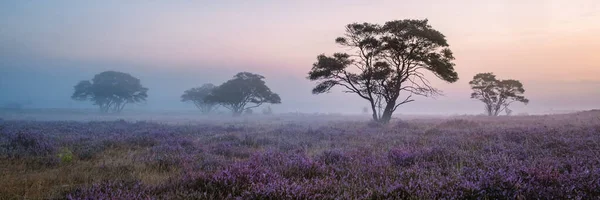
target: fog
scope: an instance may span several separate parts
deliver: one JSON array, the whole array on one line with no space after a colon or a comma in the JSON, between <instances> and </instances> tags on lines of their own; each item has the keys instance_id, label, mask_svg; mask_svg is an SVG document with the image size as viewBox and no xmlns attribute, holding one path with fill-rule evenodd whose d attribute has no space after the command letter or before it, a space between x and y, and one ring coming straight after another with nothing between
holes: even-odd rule
<instances>
[{"instance_id":1,"label":"fog","mask_svg":"<svg viewBox=\"0 0 600 200\"><path fill-rule=\"evenodd\" d=\"M288 0L178 0L160 1L138 0L60 0L46 1L0 0L0 181L0 199L538 199L600 199L600 0L585 0Z\"/></svg>"},{"instance_id":2,"label":"fog","mask_svg":"<svg viewBox=\"0 0 600 200\"><path fill-rule=\"evenodd\" d=\"M354 2L343 5L332 3L291 3L267 2L241 5L231 1L220 3L196 2L177 2L172 4L150 3L122 3L115 1L88 4L75 1L61 1L50 3L18 1L0 3L0 105L20 101L26 108L81 109L95 109L91 103L72 100L73 87L78 81L91 79L94 75L107 70L121 71L139 78L149 90L146 103L127 105L126 111L195 111L194 105L179 101L184 90L207 83L221 84L238 72L247 71L263 75L268 86L281 96L282 104L272 106L275 113L333 113L358 114L368 103L354 94L345 94L338 88L327 94L313 95L310 90L317 84L305 79L318 54L344 51L332 41L343 34L345 24L364 21L382 23L388 20L410 18L429 18L434 27L446 35L452 49L456 54L456 68L460 81L450 84L432 79L433 85L443 91L443 95L432 98L417 97L415 101L400 107L396 114L421 114L454 115L483 113L483 103L469 98L471 93L468 83L475 74L481 72L494 72L500 77L521 80L526 90L525 96L531 100L531 104L511 106L515 113L539 114L593 109L600 105L600 85L598 59L600 29L597 24L599 7L597 1L578 1L566 4L559 1L539 1L542 5L509 1L495 6L464 1L451 6L435 0L427 3L397 3L385 1L369 4ZM355 14L362 5L382 12L375 14ZM407 6L411 11L399 15L396 9ZM461 15L455 15L461 6L465 8ZM529 8L539 8L538 12L529 12Z\"/></svg>"}]
</instances>

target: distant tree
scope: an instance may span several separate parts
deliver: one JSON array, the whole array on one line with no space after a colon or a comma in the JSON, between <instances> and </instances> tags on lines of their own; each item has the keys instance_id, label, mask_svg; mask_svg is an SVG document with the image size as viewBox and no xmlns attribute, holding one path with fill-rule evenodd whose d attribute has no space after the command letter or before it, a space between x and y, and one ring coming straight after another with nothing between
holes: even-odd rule
<instances>
[{"instance_id":1,"label":"distant tree","mask_svg":"<svg viewBox=\"0 0 600 200\"><path fill-rule=\"evenodd\" d=\"M205 84L200 87L193 88L185 91L183 95L181 97L181 101L184 102L192 102L202 113L206 114L211 112L216 108L218 104L214 102L206 101L206 97L211 93L216 86L212 84L208 83L210 84Z\"/></svg>"},{"instance_id":2,"label":"distant tree","mask_svg":"<svg viewBox=\"0 0 600 200\"><path fill-rule=\"evenodd\" d=\"M356 94L370 103L373 120L382 123L388 123L394 111L401 105L413 101L412 95L429 96L439 94L440 91L431 86L424 72L429 72L447 82L452 83L458 81L458 76L454 69L454 57L443 34L431 27L426 20L399 20L386 22L383 26L377 24L363 23L354 23L346 26L346 34L342 37L337 38L336 42L345 48L354 51L349 54L345 53L334 53L333 56L319 55L310 72L308 78L313 81L319 81L318 85L312 90L313 94L319 94L328 92L335 86L340 86L347 92ZM402 95L402 99L397 99Z\"/></svg>"},{"instance_id":3,"label":"distant tree","mask_svg":"<svg viewBox=\"0 0 600 200\"><path fill-rule=\"evenodd\" d=\"M273 114L273 111L271 107L269 106L268 106L262 110L262 113L265 115L269 115Z\"/></svg>"},{"instance_id":4,"label":"distant tree","mask_svg":"<svg viewBox=\"0 0 600 200\"><path fill-rule=\"evenodd\" d=\"M252 115L253 114L253 110L249 108L246 108L244 112L244 114L248 115Z\"/></svg>"},{"instance_id":5,"label":"distant tree","mask_svg":"<svg viewBox=\"0 0 600 200\"><path fill-rule=\"evenodd\" d=\"M282 103L278 94L272 92L266 85L264 81L264 77L260 75L247 72L241 72L237 74L232 79L213 89L212 93L205 98L209 102L217 103L233 112L234 116L240 115L244 110L258 107L265 103L276 104Z\"/></svg>"},{"instance_id":6,"label":"distant tree","mask_svg":"<svg viewBox=\"0 0 600 200\"><path fill-rule=\"evenodd\" d=\"M363 115L364 114L368 114L369 112L369 111L368 107L363 107L362 110Z\"/></svg>"},{"instance_id":7,"label":"distant tree","mask_svg":"<svg viewBox=\"0 0 600 200\"><path fill-rule=\"evenodd\" d=\"M485 111L488 116L496 116L501 112L505 110L508 116L513 111L507 108L509 105L515 102L521 102L526 104L530 101L523 96L525 91L521 82L517 80L498 80L493 73L480 73L474 76L473 80L469 82L473 91L470 98L481 100L485 105Z\"/></svg>"},{"instance_id":8,"label":"distant tree","mask_svg":"<svg viewBox=\"0 0 600 200\"><path fill-rule=\"evenodd\" d=\"M75 100L84 101L88 100L99 106L102 112L118 112L122 111L126 104L146 101L148 88L143 87L140 82L140 80L126 73L111 71L105 71L94 76L94 78L90 81L80 81L74 88L75 90L71 98Z\"/></svg>"}]
</instances>

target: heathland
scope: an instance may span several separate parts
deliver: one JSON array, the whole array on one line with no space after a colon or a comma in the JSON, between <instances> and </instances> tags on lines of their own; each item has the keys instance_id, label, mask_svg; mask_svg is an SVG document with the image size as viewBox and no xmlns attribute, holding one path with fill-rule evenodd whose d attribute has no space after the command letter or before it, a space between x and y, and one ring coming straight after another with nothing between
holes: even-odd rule
<instances>
[{"instance_id":1,"label":"heathland","mask_svg":"<svg viewBox=\"0 0 600 200\"><path fill-rule=\"evenodd\" d=\"M533 116L489 117L462 116L452 117L408 117L393 120L388 124L368 123L365 117L321 116L294 116L280 115L210 119L206 117L188 121L173 117L169 120L146 117L121 120L87 116L88 120L74 120L75 118L20 119L9 116L0 121L0 199L236 199L498 199L591 199L600 197L600 111L588 111L570 114Z\"/></svg>"}]
</instances>

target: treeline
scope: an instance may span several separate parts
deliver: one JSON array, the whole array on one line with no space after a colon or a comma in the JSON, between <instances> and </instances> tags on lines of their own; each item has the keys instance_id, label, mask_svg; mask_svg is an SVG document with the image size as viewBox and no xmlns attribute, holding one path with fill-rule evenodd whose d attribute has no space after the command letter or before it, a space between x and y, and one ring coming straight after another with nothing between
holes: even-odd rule
<instances>
[{"instance_id":1,"label":"treeline","mask_svg":"<svg viewBox=\"0 0 600 200\"><path fill-rule=\"evenodd\" d=\"M444 35L430 25L428 20L414 20L410 19L389 21L383 24L365 23L353 23L346 26L344 35L335 39L336 43L343 47L344 52L335 53L330 56L323 54L317 56L317 60L308 74L307 79L318 82L311 93L316 94L327 93L334 87L339 87L348 93L353 93L367 101L374 121L387 124L399 106L412 102L414 96L436 96L442 92L435 88L428 79L427 73L448 83L454 83L460 79L455 69L454 56ZM281 98L266 86L263 76L247 72L240 72L231 79L218 86L209 83L185 91L180 100L192 103L203 113L210 113L218 106L229 109L236 116L265 104L281 104ZM148 89L140 85L140 80L126 73L107 71L97 75L90 81L82 81L76 85L72 98L76 100L89 100L100 107L101 112L120 112L127 104L145 101ZM484 110L488 116L496 116L503 112L509 115L512 111L507 107L515 102L529 103L523 95L525 91L521 82L517 80L498 80L493 73L478 73L469 83L473 92L470 97L481 101L485 104Z\"/></svg>"},{"instance_id":2,"label":"treeline","mask_svg":"<svg viewBox=\"0 0 600 200\"><path fill-rule=\"evenodd\" d=\"M218 106L228 109L236 116L240 115L244 112L251 113L253 108L259 107L264 104L277 104L281 103L281 99L279 95L271 91L266 85L263 76L247 72L240 72L231 79L218 86L208 83L198 87L186 90L181 97L181 101L186 102L191 102L203 113L210 113ZM142 86L140 80L126 73L113 71L105 71L94 76L91 81L81 81L74 87L75 91L71 99L83 101L90 101L99 107L101 112L121 112L127 104L142 102L148 97L147 93L149 89ZM272 111L269 106L263 112L269 115Z\"/></svg>"}]
</instances>

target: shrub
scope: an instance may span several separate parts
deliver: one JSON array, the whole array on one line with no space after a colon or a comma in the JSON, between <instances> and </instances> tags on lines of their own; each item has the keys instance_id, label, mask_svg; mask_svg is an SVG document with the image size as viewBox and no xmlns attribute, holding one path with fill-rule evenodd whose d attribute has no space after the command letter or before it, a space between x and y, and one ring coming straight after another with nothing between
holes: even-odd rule
<instances>
[{"instance_id":1,"label":"shrub","mask_svg":"<svg viewBox=\"0 0 600 200\"><path fill-rule=\"evenodd\" d=\"M317 159L318 161L328 165L332 165L348 163L352 160L352 158L343 152L339 150L327 150L322 153Z\"/></svg>"},{"instance_id":2,"label":"shrub","mask_svg":"<svg viewBox=\"0 0 600 200\"><path fill-rule=\"evenodd\" d=\"M212 148L211 153L218 155L221 155L227 158L246 158L250 157L251 153L248 150L248 149L236 143L228 142L223 142L225 143L221 143L217 144Z\"/></svg>"},{"instance_id":3,"label":"shrub","mask_svg":"<svg viewBox=\"0 0 600 200\"><path fill-rule=\"evenodd\" d=\"M443 122L436 127L440 128L444 128L461 129L470 129L475 128L479 126L479 123L472 121L464 119L452 119Z\"/></svg>"},{"instance_id":4,"label":"shrub","mask_svg":"<svg viewBox=\"0 0 600 200\"><path fill-rule=\"evenodd\" d=\"M324 176L326 172L325 168L320 163L316 162L309 158L305 155L301 154L293 154L288 156L282 162L284 163L279 170L282 176L287 178L308 179Z\"/></svg>"},{"instance_id":5,"label":"shrub","mask_svg":"<svg viewBox=\"0 0 600 200\"><path fill-rule=\"evenodd\" d=\"M418 155L418 153L411 150L404 149L398 148L394 148L389 150L388 155L388 159L389 161L393 166L406 167L411 165L414 164L417 159Z\"/></svg>"},{"instance_id":6,"label":"shrub","mask_svg":"<svg viewBox=\"0 0 600 200\"><path fill-rule=\"evenodd\" d=\"M94 143L90 143L86 145L79 145L73 148L75 153L80 160L89 160L93 158L94 156L103 151L108 147L101 142L96 142Z\"/></svg>"},{"instance_id":7,"label":"shrub","mask_svg":"<svg viewBox=\"0 0 600 200\"><path fill-rule=\"evenodd\" d=\"M259 148L257 147L268 145L273 143L270 139L266 138L261 138L257 139L255 136L245 135L243 140L240 141L240 144L246 146L252 147L255 148Z\"/></svg>"},{"instance_id":8,"label":"shrub","mask_svg":"<svg viewBox=\"0 0 600 200\"><path fill-rule=\"evenodd\" d=\"M69 148L65 147L63 147L58 154L58 157L61 161L61 163L71 163L73 159L73 154Z\"/></svg>"},{"instance_id":9,"label":"shrub","mask_svg":"<svg viewBox=\"0 0 600 200\"><path fill-rule=\"evenodd\" d=\"M375 128L379 128L384 126L384 124L373 120L372 120L368 122L367 125L368 127Z\"/></svg>"},{"instance_id":10,"label":"shrub","mask_svg":"<svg viewBox=\"0 0 600 200\"><path fill-rule=\"evenodd\" d=\"M395 128L398 129L410 129L414 127L409 123L403 120L398 120L396 123Z\"/></svg>"},{"instance_id":11,"label":"shrub","mask_svg":"<svg viewBox=\"0 0 600 200\"><path fill-rule=\"evenodd\" d=\"M143 157L141 161L146 163L156 169L160 171L169 171L173 169L181 166L185 161L189 154L186 153L184 148L179 145L175 145L163 144L165 145L160 145L152 147Z\"/></svg>"},{"instance_id":12,"label":"shrub","mask_svg":"<svg viewBox=\"0 0 600 200\"><path fill-rule=\"evenodd\" d=\"M127 145L130 146L149 147L151 147L157 145L158 143L157 139L154 138L154 137L146 135L141 135L143 136L135 136L129 137L126 141Z\"/></svg>"},{"instance_id":13,"label":"shrub","mask_svg":"<svg viewBox=\"0 0 600 200\"><path fill-rule=\"evenodd\" d=\"M38 157L51 155L54 154L56 148L54 146L53 142L52 142L41 134L37 133L27 132L22 131L17 133L14 135L7 135L8 139L8 144L3 146L9 157L16 158L20 158L30 156Z\"/></svg>"},{"instance_id":14,"label":"shrub","mask_svg":"<svg viewBox=\"0 0 600 200\"><path fill-rule=\"evenodd\" d=\"M153 199L150 195L151 191L146 187L139 182L112 181L110 181L97 184L95 184L90 187L77 189L70 193L66 195L66 198L70 200L76 200L99 199Z\"/></svg>"}]
</instances>

